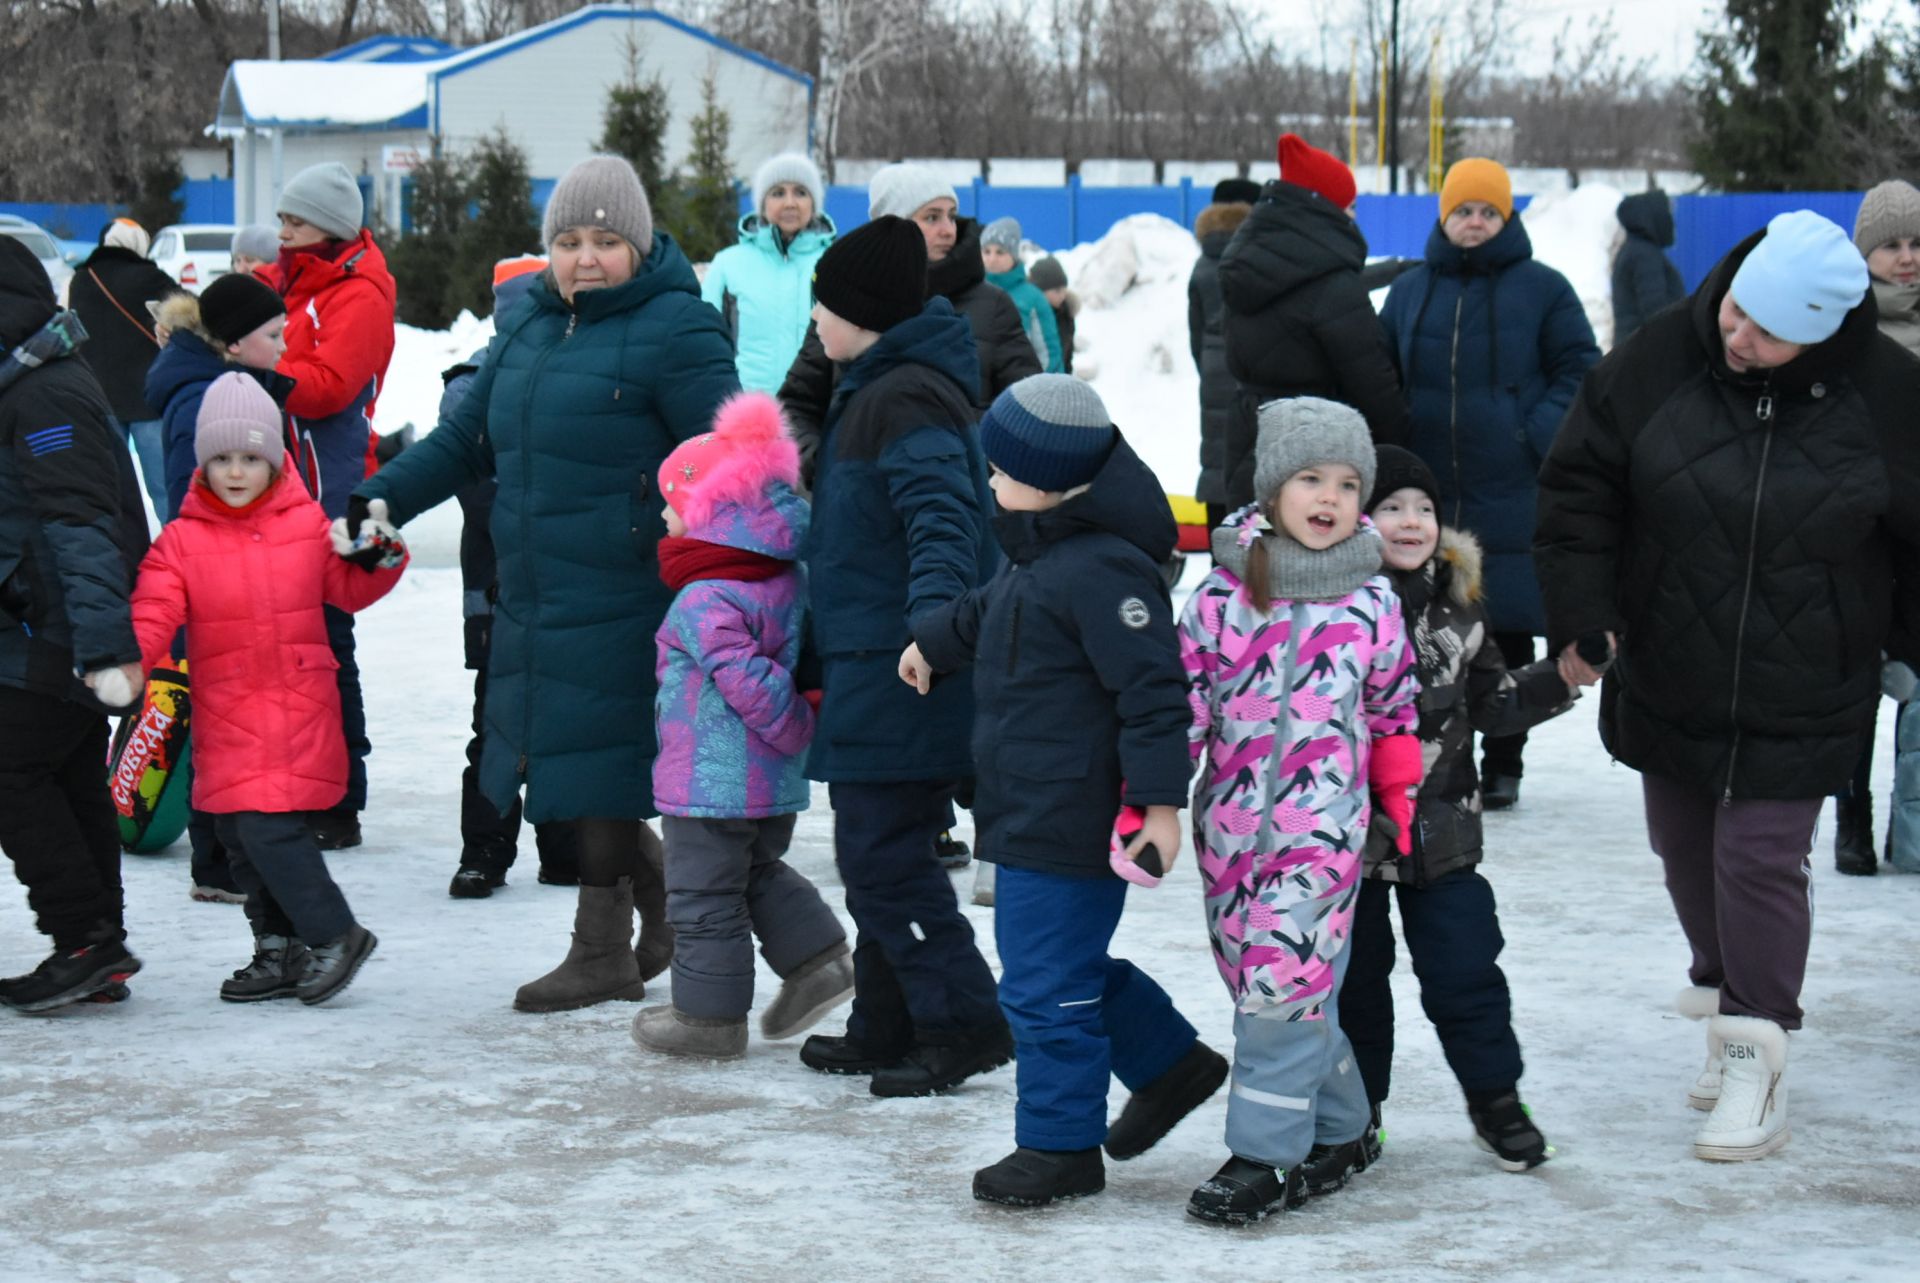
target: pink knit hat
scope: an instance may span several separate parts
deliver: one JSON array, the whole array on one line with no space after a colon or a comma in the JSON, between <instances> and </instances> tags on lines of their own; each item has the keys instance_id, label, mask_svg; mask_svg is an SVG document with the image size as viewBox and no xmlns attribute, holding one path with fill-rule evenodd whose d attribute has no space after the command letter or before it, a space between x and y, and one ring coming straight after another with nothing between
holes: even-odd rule
<instances>
[{"instance_id":1,"label":"pink knit hat","mask_svg":"<svg viewBox=\"0 0 1920 1283\"><path fill-rule=\"evenodd\" d=\"M768 482L777 480L797 489L799 478L798 449L787 433L777 400L762 392L743 392L725 401L716 414L713 430L683 442L663 462L659 476L663 496L691 532L705 525L723 503L744 503L762 493Z\"/></svg>"},{"instance_id":2,"label":"pink knit hat","mask_svg":"<svg viewBox=\"0 0 1920 1283\"><path fill-rule=\"evenodd\" d=\"M222 453L251 453L266 459L277 473L283 467L285 451L281 410L254 377L238 371L222 374L208 386L198 411L194 441L196 465L203 468L209 460Z\"/></svg>"}]
</instances>

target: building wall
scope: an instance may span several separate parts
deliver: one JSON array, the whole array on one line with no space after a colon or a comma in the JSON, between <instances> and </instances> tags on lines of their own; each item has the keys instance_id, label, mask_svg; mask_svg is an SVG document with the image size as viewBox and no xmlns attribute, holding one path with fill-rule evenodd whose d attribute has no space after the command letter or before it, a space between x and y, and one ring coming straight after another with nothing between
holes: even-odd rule
<instances>
[{"instance_id":1,"label":"building wall","mask_svg":"<svg viewBox=\"0 0 1920 1283\"><path fill-rule=\"evenodd\" d=\"M691 143L691 122L701 109L701 80L713 68L721 102L730 115L730 149L735 177L747 180L760 162L777 152L807 148L807 85L664 22L611 13L541 40L512 48L489 60L450 70L438 79L437 119L445 148L464 150L501 125L526 152L534 178L556 178L592 152L591 141L599 136L609 89L626 78L629 35L639 48L643 76L659 76L668 90L671 115L665 158L669 168L685 167Z\"/></svg>"},{"instance_id":2,"label":"building wall","mask_svg":"<svg viewBox=\"0 0 1920 1283\"><path fill-rule=\"evenodd\" d=\"M374 199L365 216L369 224L400 225L399 210L392 206L398 186L381 172L383 145L406 145L428 150L431 140L424 130L392 131L288 132L283 149L280 185L310 165L336 160L356 175L370 176ZM234 145L235 219L241 223L273 223L279 189L274 185L271 138L266 132L236 138Z\"/></svg>"}]
</instances>

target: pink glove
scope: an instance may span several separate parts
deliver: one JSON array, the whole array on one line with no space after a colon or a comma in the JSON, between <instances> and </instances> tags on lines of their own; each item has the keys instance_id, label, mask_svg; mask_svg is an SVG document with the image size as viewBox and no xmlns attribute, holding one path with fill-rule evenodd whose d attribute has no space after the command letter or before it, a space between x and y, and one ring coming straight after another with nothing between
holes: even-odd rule
<instances>
[{"instance_id":1,"label":"pink glove","mask_svg":"<svg viewBox=\"0 0 1920 1283\"><path fill-rule=\"evenodd\" d=\"M1372 744L1369 768L1369 784L1375 796L1377 808L1399 828L1393 843L1403 858L1412 854L1412 829L1415 806L1409 790L1419 785L1423 776L1422 756L1418 739L1412 734L1398 734L1375 739Z\"/></svg>"},{"instance_id":2,"label":"pink glove","mask_svg":"<svg viewBox=\"0 0 1920 1283\"><path fill-rule=\"evenodd\" d=\"M1110 844L1110 868L1126 881L1149 888L1159 885L1164 875L1164 864L1160 854L1151 843L1143 849L1137 861L1128 857L1126 848L1144 825L1145 813L1141 807L1123 805L1116 820Z\"/></svg>"}]
</instances>

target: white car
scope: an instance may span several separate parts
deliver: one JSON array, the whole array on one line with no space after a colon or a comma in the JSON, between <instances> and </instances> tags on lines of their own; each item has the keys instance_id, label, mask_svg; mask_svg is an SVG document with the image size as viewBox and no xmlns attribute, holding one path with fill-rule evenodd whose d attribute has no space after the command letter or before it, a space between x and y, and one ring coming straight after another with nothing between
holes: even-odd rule
<instances>
[{"instance_id":1,"label":"white car","mask_svg":"<svg viewBox=\"0 0 1920 1283\"><path fill-rule=\"evenodd\" d=\"M188 290L196 294L219 276L231 270L231 244L238 227L230 224L177 224L164 227L154 234L148 257Z\"/></svg>"},{"instance_id":2,"label":"white car","mask_svg":"<svg viewBox=\"0 0 1920 1283\"><path fill-rule=\"evenodd\" d=\"M74 272L73 266L67 261L57 241L41 226L26 219L10 215L0 215L0 235L8 236L21 242L40 260L47 273L57 299L64 305L67 297L67 289Z\"/></svg>"}]
</instances>

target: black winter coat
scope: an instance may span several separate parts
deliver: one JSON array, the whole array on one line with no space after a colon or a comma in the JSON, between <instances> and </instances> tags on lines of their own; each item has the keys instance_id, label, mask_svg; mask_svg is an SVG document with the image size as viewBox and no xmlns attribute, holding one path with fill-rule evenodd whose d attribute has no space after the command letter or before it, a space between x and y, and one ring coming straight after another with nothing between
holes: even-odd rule
<instances>
[{"instance_id":1,"label":"black winter coat","mask_svg":"<svg viewBox=\"0 0 1920 1283\"><path fill-rule=\"evenodd\" d=\"M915 639L937 672L971 667L977 709L971 742L976 769L977 852L982 860L1056 874L1110 876L1108 845L1121 800L1134 805L1185 806L1191 765L1187 736L1191 723L1173 611L1159 567L1172 553L1177 532L1160 483L1123 439L1118 440L1090 489L1043 513L1001 512L994 529L1010 562L991 580L915 626Z\"/></svg>"},{"instance_id":2,"label":"black winter coat","mask_svg":"<svg viewBox=\"0 0 1920 1283\"><path fill-rule=\"evenodd\" d=\"M1623 198L1617 209L1617 218L1627 235L1614 261L1611 277L1611 293L1614 317L1614 346L1621 343L1656 313L1686 296L1681 274L1663 251L1676 241L1671 203L1665 192L1655 189Z\"/></svg>"},{"instance_id":3,"label":"black winter coat","mask_svg":"<svg viewBox=\"0 0 1920 1283\"><path fill-rule=\"evenodd\" d=\"M1911 417L1920 400L1920 364L1878 332L1871 295L1849 313L1836 335L1779 368L1744 376L1728 371L1716 317L1734 273L1764 233L1756 233L1719 264L1686 307L1663 312L1591 371L1541 471L1536 561L1547 607L1550 653L1583 636L1613 629L1622 646L1602 689L1601 734L1612 755L1628 765L1713 795L1757 799L1808 799L1835 793L1847 784L1880 702L1880 652L1912 664L1920 658L1920 444Z\"/></svg>"},{"instance_id":4,"label":"black winter coat","mask_svg":"<svg viewBox=\"0 0 1920 1283\"><path fill-rule=\"evenodd\" d=\"M1426 772L1417 797L1415 840L1411 857L1399 857L1384 829L1369 833L1365 876L1421 887L1480 862L1483 844L1481 790L1473 752L1474 735L1503 736L1521 733L1571 706L1574 695L1558 675L1556 661L1550 657L1510 672L1491 633L1483 602L1482 550L1470 534L1443 528L1437 553L1418 572L1389 571L1411 633L1420 685L1418 729Z\"/></svg>"},{"instance_id":5,"label":"black winter coat","mask_svg":"<svg viewBox=\"0 0 1920 1283\"><path fill-rule=\"evenodd\" d=\"M146 520L133 467L98 381L68 343L58 345L31 368L8 358L13 351L44 333L58 312L50 284L38 260L17 241L0 236L0 683L96 707L77 673L139 661L142 656L132 630L128 598L133 575L147 548Z\"/></svg>"},{"instance_id":6,"label":"black winter coat","mask_svg":"<svg viewBox=\"0 0 1920 1283\"><path fill-rule=\"evenodd\" d=\"M489 526L498 488L498 477L491 476L463 485L455 494L462 511L459 557L463 589L464 665L474 671L485 669L489 653L491 623L498 582L497 554ZM443 371L443 395L439 405L439 420L446 421L461 404L489 350L483 348L464 361Z\"/></svg>"},{"instance_id":7,"label":"black winter coat","mask_svg":"<svg viewBox=\"0 0 1920 1283\"><path fill-rule=\"evenodd\" d=\"M149 403L145 394L146 373L160 350L146 304L182 290L180 286L155 264L125 248L102 246L75 272L69 290L70 307L79 315L90 336L82 352L106 393L111 410L123 426L159 418L160 408Z\"/></svg>"},{"instance_id":8,"label":"black winter coat","mask_svg":"<svg viewBox=\"0 0 1920 1283\"><path fill-rule=\"evenodd\" d=\"M1261 198L1230 241L1220 260L1219 278L1226 309L1224 328L1228 366L1240 386L1227 449L1227 505L1234 508L1252 502L1258 405L1273 399L1312 396L1344 402L1363 413L1376 443L1407 443L1407 410L1401 396L1400 380L1360 274L1366 260L1366 242L1354 221L1322 197L1302 187L1277 181L1266 184Z\"/></svg>"},{"instance_id":9,"label":"black winter coat","mask_svg":"<svg viewBox=\"0 0 1920 1283\"><path fill-rule=\"evenodd\" d=\"M1251 210L1251 205L1235 202L1209 205L1196 220L1195 232L1201 252L1191 272L1187 289L1190 351L1199 376L1200 426L1200 472L1194 496L1201 504L1227 505L1227 452L1230 427L1238 396L1238 385L1228 367L1224 329L1225 306L1219 281L1219 261L1233 235Z\"/></svg>"},{"instance_id":10,"label":"black winter coat","mask_svg":"<svg viewBox=\"0 0 1920 1283\"><path fill-rule=\"evenodd\" d=\"M970 325L979 363L978 381L968 380L964 391L976 411L975 420L1001 391L1024 377L1043 372L1041 364L1022 325L1018 309L1005 291L987 281L980 254L979 227L974 219L961 218L956 243L945 259L928 266L928 297L944 298ZM799 352L778 394L791 434L800 448L804 485L811 490L823 423L843 369L827 359L814 326L810 321Z\"/></svg>"}]
</instances>

